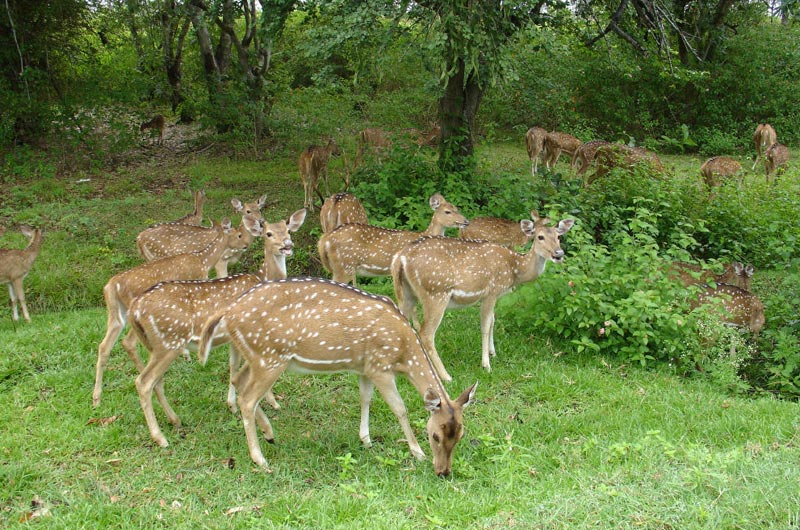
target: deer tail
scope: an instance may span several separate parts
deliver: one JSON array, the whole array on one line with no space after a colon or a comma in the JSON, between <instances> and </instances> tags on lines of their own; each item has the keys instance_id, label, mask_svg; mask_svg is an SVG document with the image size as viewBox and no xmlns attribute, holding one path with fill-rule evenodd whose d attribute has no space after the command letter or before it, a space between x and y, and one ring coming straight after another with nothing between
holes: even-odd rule
<instances>
[{"instance_id":1,"label":"deer tail","mask_svg":"<svg viewBox=\"0 0 800 530\"><path fill-rule=\"evenodd\" d=\"M213 339L218 327L224 323L223 319L225 315L226 311L222 310L213 315L205 322L201 331L197 349L198 360L200 364L204 366L207 362L210 350L213 346Z\"/></svg>"}]
</instances>

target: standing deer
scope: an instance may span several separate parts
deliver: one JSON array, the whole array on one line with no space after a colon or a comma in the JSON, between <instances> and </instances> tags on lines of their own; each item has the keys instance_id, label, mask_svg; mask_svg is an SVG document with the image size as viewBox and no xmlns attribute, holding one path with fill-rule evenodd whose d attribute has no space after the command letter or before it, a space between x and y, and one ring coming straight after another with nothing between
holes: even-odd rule
<instances>
[{"instance_id":1,"label":"standing deer","mask_svg":"<svg viewBox=\"0 0 800 530\"><path fill-rule=\"evenodd\" d=\"M202 331L198 351L200 362L205 363L214 335L223 334L230 336L234 347L245 359L244 365L234 379L250 455L257 465L267 467L256 432L256 422L270 443L275 439L269 418L256 412L259 402L285 370L307 373L353 372L358 374L361 406L360 439L365 446L370 446L369 407L375 386L398 419L413 457L424 460L425 456L411 428L405 406L396 386L396 374L405 375L423 398L430 416L426 427L436 475L450 475L454 447L464 435L462 410L473 403L477 382L468 388L455 400L451 400L415 332L390 299L327 280L312 278L296 278L259 284L207 321Z\"/></svg>"},{"instance_id":2,"label":"standing deer","mask_svg":"<svg viewBox=\"0 0 800 530\"><path fill-rule=\"evenodd\" d=\"M165 117L161 114L156 115L148 121L145 122L140 125L140 132L144 132L146 130L154 130L157 134L157 144L162 146L163 142L163 136L165 125Z\"/></svg>"},{"instance_id":3,"label":"standing deer","mask_svg":"<svg viewBox=\"0 0 800 530\"><path fill-rule=\"evenodd\" d=\"M520 229L520 222L505 219L492 217L480 217L471 220L469 225L459 230L459 237L463 239L482 240L496 243L512 249L526 245L530 240L528 235ZM530 215L536 215L533 210Z\"/></svg>"},{"instance_id":4,"label":"standing deer","mask_svg":"<svg viewBox=\"0 0 800 530\"><path fill-rule=\"evenodd\" d=\"M104 338L99 346L96 368L96 379L93 394L93 406L97 407L101 400L103 375L112 348L127 323L128 309L133 299L157 283L164 281L186 279L203 279L208 277L209 269L216 263L227 248L237 248L244 244L237 231L231 229L230 221L226 219L221 223L213 223L217 237L202 250L154 260L115 275L106 283L103 292L107 310L107 330ZM136 338L132 329L122 341L123 347L140 372L145 368L136 350ZM242 222L250 225L251 230L257 231L262 222L245 217ZM156 393L165 410L169 407L158 387Z\"/></svg>"},{"instance_id":5,"label":"standing deer","mask_svg":"<svg viewBox=\"0 0 800 530\"><path fill-rule=\"evenodd\" d=\"M192 212L172 222L179 224L195 225L199 227L202 223L203 213L203 208L207 198L204 190L198 190L193 192L194 208Z\"/></svg>"},{"instance_id":6,"label":"standing deer","mask_svg":"<svg viewBox=\"0 0 800 530\"><path fill-rule=\"evenodd\" d=\"M319 181L321 177L325 187L326 196L330 194L327 174L329 161L331 156L340 156L341 152L338 146L332 137L329 137L327 144L323 147L314 145L310 146L301 153L298 164L301 176L301 180L304 190L304 207L313 212L314 208L314 192L318 195L321 201L325 201L319 189Z\"/></svg>"},{"instance_id":7,"label":"standing deer","mask_svg":"<svg viewBox=\"0 0 800 530\"><path fill-rule=\"evenodd\" d=\"M609 142L602 140L594 140L581 144L575 152L571 161L571 167L577 167L576 175L583 175L595 160L597 151L601 146L608 145Z\"/></svg>"},{"instance_id":8,"label":"standing deer","mask_svg":"<svg viewBox=\"0 0 800 530\"><path fill-rule=\"evenodd\" d=\"M751 265L745 265L739 262L735 262L725 265L721 273L716 273L710 269L704 268L699 265L681 262L674 262L670 265L669 276L681 282L684 286L699 285L711 282L718 284L729 284L734 285L744 290L749 291L750 287L750 280L754 273L754 267Z\"/></svg>"},{"instance_id":9,"label":"standing deer","mask_svg":"<svg viewBox=\"0 0 800 530\"><path fill-rule=\"evenodd\" d=\"M340 192L329 197L325 200L320 210L320 224L323 233L327 233L344 224L359 223L364 224L368 224L368 220L366 212L363 206L356 196L350 193L344 192Z\"/></svg>"},{"instance_id":10,"label":"standing deer","mask_svg":"<svg viewBox=\"0 0 800 530\"><path fill-rule=\"evenodd\" d=\"M545 159L545 164L548 169L554 168L561 154L564 153L569 156L571 165L575 153L582 143L579 139L566 133L553 131L546 134L544 141L546 154ZM569 169L573 169L572 164Z\"/></svg>"},{"instance_id":11,"label":"standing deer","mask_svg":"<svg viewBox=\"0 0 800 530\"><path fill-rule=\"evenodd\" d=\"M373 277L389 275L392 257L407 244L425 235L444 235L446 227L463 227L468 225L468 220L450 203L440 194L436 193L429 198L429 205L434 211L430 225L423 233L403 230L395 230L364 224L345 224L331 232L322 235L318 243L318 251L322 264L332 275L334 280L344 283L355 283L356 275Z\"/></svg>"},{"instance_id":12,"label":"standing deer","mask_svg":"<svg viewBox=\"0 0 800 530\"><path fill-rule=\"evenodd\" d=\"M0 249L0 283L7 283L12 307L12 317L15 322L19 320L17 301L21 307L24 319L30 323L30 318L24 295L23 282L40 252L43 239L43 229L34 229L27 225L21 225L20 230L24 236L29 238L29 245L24 249ZM4 230L0 230L1 235Z\"/></svg>"},{"instance_id":13,"label":"standing deer","mask_svg":"<svg viewBox=\"0 0 800 530\"><path fill-rule=\"evenodd\" d=\"M545 149L545 138L547 137L548 131L540 127L531 127L526 133L525 138L526 148L529 158L531 161L531 173L535 178L540 155L546 160L547 156Z\"/></svg>"},{"instance_id":14,"label":"standing deer","mask_svg":"<svg viewBox=\"0 0 800 530\"><path fill-rule=\"evenodd\" d=\"M222 308L228 306L241 294L263 281L283 279L287 276L286 257L292 254L294 245L290 233L297 231L305 220L306 210L302 209L292 214L289 219L265 225L263 235L265 243L264 262L258 274L243 274L208 280L188 280L161 282L134 299L128 311L129 322L138 339L150 353L147 365L136 379L136 386L146 421L152 438L160 447L167 447L168 443L160 429L153 409L152 394L156 386L163 386L163 376L174 360L182 352L187 354L190 347L196 346L204 322ZM229 369L231 382L239 367L240 361L237 350L230 348ZM180 419L171 407L167 406L164 410L170 422L176 427L181 427ZM228 393L228 407L236 412L235 390L230 382ZM229 342L230 337L223 336L213 336L213 346ZM275 409L280 408L270 392L267 400Z\"/></svg>"},{"instance_id":15,"label":"standing deer","mask_svg":"<svg viewBox=\"0 0 800 530\"><path fill-rule=\"evenodd\" d=\"M695 300L690 304L693 309L702 305L709 305L721 311L717 314L721 320L732 325L749 329L754 335L758 335L765 323L765 317L763 304L754 294L733 285L720 284L715 287L707 286L700 292Z\"/></svg>"},{"instance_id":16,"label":"standing deer","mask_svg":"<svg viewBox=\"0 0 800 530\"><path fill-rule=\"evenodd\" d=\"M710 158L704 162L700 169L704 182L709 189L720 185L722 180L742 174L742 165L736 160L732 158L723 156L718 156Z\"/></svg>"},{"instance_id":17,"label":"standing deer","mask_svg":"<svg viewBox=\"0 0 800 530\"><path fill-rule=\"evenodd\" d=\"M564 252L560 247L559 237L569 231L575 222L570 219L561 220L555 228L547 226L549 219L540 217L531 211L533 220L520 220L520 229L534 242L528 254L521 254L492 242L436 237L428 237L415 241L396 254L392 262L392 273L395 295L402 313L416 322L416 301L422 302L424 320L420 329L422 343L441 378L447 382L452 379L446 370L435 347L435 334L447 309L465 307L481 302L482 368L490 370L490 356L496 355L493 336L494 322L494 308L497 300L518 285L536 280L542 273L548 260L558 263L563 262Z\"/></svg>"},{"instance_id":18,"label":"standing deer","mask_svg":"<svg viewBox=\"0 0 800 530\"><path fill-rule=\"evenodd\" d=\"M217 236L215 228L183 224L174 222L154 225L141 232L137 237L136 244L141 256L148 261L201 250L209 245ZM260 235L260 226L259 222L263 220L261 210L266 202L266 195L262 195L257 201L244 203L235 198L230 201L236 211L242 213L242 221L237 231L241 244L229 247L214 266L217 278L227 276L228 266L236 263L254 239Z\"/></svg>"},{"instance_id":19,"label":"standing deer","mask_svg":"<svg viewBox=\"0 0 800 530\"><path fill-rule=\"evenodd\" d=\"M766 181L770 182L770 175L778 169L785 167L790 157L789 149L785 145L778 143L773 143L767 150L764 156L765 162Z\"/></svg>"},{"instance_id":20,"label":"standing deer","mask_svg":"<svg viewBox=\"0 0 800 530\"><path fill-rule=\"evenodd\" d=\"M777 142L777 137L775 129L769 124L758 124L755 130L753 138L757 154L752 169L755 170L755 168L758 163L759 158L766 153L767 149L775 143Z\"/></svg>"},{"instance_id":21,"label":"standing deer","mask_svg":"<svg viewBox=\"0 0 800 530\"><path fill-rule=\"evenodd\" d=\"M354 167L357 167L361 162L365 153L371 151L378 155L380 155L387 151L391 150L392 146L392 140L387 132L378 128L366 128L358 132L357 141L358 145L357 150L356 157L354 161Z\"/></svg>"}]
</instances>

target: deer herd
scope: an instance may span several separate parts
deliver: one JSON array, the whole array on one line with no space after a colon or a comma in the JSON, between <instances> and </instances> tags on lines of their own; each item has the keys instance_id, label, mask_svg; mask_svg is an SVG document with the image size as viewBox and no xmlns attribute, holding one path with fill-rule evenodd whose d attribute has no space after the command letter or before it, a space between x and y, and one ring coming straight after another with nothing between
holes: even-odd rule
<instances>
[{"instance_id":1,"label":"deer herd","mask_svg":"<svg viewBox=\"0 0 800 530\"><path fill-rule=\"evenodd\" d=\"M462 410L475 401L477 381L452 399L443 384L454 379L444 366L451 350L442 357L434 339L447 310L480 305L481 365L488 372L495 352L495 302L519 285L537 280L549 262L561 263L565 256L559 241L574 225L572 218L552 221L531 210L529 219L512 220L489 217L468 219L438 192L427 199L433 215L425 231L392 230L370 224L361 201L348 191L330 195L327 173L328 160L342 152L331 137L324 146L311 146L301 152L299 163L305 206L285 219L264 220L265 194L252 202L229 201L241 220L237 228L226 218L203 226L204 191L194 191L194 209L179 219L150 226L140 232L135 242L144 263L110 277L103 290L107 313L106 333L98 348L92 405L101 404L104 374L113 346L128 324L130 329L120 343L138 370L135 386L151 437L162 448L170 443L160 429L153 406L153 392L169 422L179 428L182 422L166 398L163 377L174 360L195 350L201 364L206 364L211 348L228 343L229 361L227 404L232 413L240 410L250 455L258 466L268 466L260 447L256 425L270 443L275 439L272 424L260 405L263 399L274 409L280 408L271 389L283 371L310 373L355 372L359 377L361 416L359 435L363 445L370 446L369 407L375 387L397 418L413 456L423 460L425 453L417 441L395 381L398 374L406 377L422 398L429 415L426 429L436 475L445 476L451 472L454 448L464 434ZM553 169L561 154L570 156L570 168L583 176L593 162L597 171L586 179L586 186L615 167L629 167L643 162L658 170L663 167L654 152L598 140L585 143L568 134L532 127L524 137L533 175L537 174L539 157L546 169ZM686 263L673 263L667 275L686 286L698 286L692 306L721 303L723 320L758 334L764 324L764 307L750 289L753 267L736 262L718 273ZM19 228L30 241L25 249L0 249L0 281L8 284L14 321L18 320L17 301L26 321L31 321L21 284L41 250L43 231L24 225ZM319 214L322 233L317 245L320 262L333 278L288 277L286 259L294 253L292 234L300 229L318 197L323 201ZM788 153L770 125L759 125L754 137L758 158L764 158L767 176L786 164ZM711 157L700 170L708 187L718 185L721 179L741 174L741 164L730 157ZM235 262L257 237L264 240L264 258L258 273L228 275L228 266ZM390 136L376 128L360 132L357 163L369 152L379 154L392 146ZM355 287L358 277L391 276L396 301ZM138 353L139 343L150 354L145 365ZM159 121L142 123L142 129L159 127ZM447 237L446 228L458 229L458 237ZM430 137L418 132L418 142L431 142Z\"/></svg>"}]
</instances>

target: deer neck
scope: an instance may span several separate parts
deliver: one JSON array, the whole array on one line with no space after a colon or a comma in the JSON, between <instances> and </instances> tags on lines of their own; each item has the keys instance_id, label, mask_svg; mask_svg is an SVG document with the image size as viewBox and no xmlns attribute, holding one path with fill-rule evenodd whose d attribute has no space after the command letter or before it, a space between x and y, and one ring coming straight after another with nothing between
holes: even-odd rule
<instances>
[{"instance_id":1,"label":"deer neck","mask_svg":"<svg viewBox=\"0 0 800 530\"><path fill-rule=\"evenodd\" d=\"M41 230L37 230L34 234L28 246L25 250L28 254L33 256L37 256L41 248L43 240L43 236Z\"/></svg>"},{"instance_id":2,"label":"deer neck","mask_svg":"<svg viewBox=\"0 0 800 530\"><path fill-rule=\"evenodd\" d=\"M536 253L533 245L530 250L525 254L514 253L514 257L515 273L513 286L515 286L534 280L542 274L546 266L547 260Z\"/></svg>"},{"instance_id":3,"label":"deer neck","mask_svg":"<svg viewBox=\"0 0 800 530\"><path fill-rule=\"evenodd\" d=\"M422 236L444 236L446 227L441 223L437 221L435 214L426 230L421 233Z\"/></svg>"},{"instance_id":4,"label":"deer neck","mask_svg":"<svg viewBox=\"0 0 800 530\"><path fill-rule=\"evenodd\" d=\"M196 253L200 258L203 263L203 266L210 269L214 264L218 262L226 250L228 250L228 243L229 239L228 234L221 230L217 231L217 237L203 250Z\"/></svg>"},{"instance_id":5,"label":"deer neck","mask_svg":"<svg viewBox=\"0 0 800 530\"><path fill-rule=\"evenodd\" d=\"M266 254L262 265L259 271L259 276L262 281L287 279L286 258L284 254L277 255L271 254Z\"/></svg>"},{"instance_id":6,"label":"deer neck","mask_svg":"<svg viewBox=\"0 0 800 530\"><path fill-rule=\"evenodd\" d=\"M406 376L416 389L420 395L424 396L428 389L432 389L437 392L444 402L448 395L429 358L420 344L417 348L412 348L410 358L404 363L407 368Z\"/></svg>"}]
</instances>

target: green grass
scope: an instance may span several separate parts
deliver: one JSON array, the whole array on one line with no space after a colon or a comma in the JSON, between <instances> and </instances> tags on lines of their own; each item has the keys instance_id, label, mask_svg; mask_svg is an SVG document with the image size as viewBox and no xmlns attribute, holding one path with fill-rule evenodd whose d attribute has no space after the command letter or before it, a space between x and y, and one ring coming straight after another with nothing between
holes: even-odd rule
<instances>
[{"instance_id":1,"label":"green grass","mask_svg":"<svg viewBox=\"0 0 800 530\"><path fill-rule=\"evenodd\" d=\"M162 450L150 440L134 386L135 370L119 345L114 348L105 379L103 402L97 410L90 407L97 347L106 329L101 287L112 274L139 262L133 245L137 232L151 223L179 217L192 209L188 188L203 184L208 193L207 216L231 216L230 197L248 200L268 193L267 220L284 217L303 204L293 153L258 162L209 157L168 165L142 165L79 184L68 178L1 188L0 224L28 222L48 228L42 254L25 282L33 323L12 325L8 308L0 316L0 527L36 525L49 528L442 528L785 528L800 525L800 417L797 403L766 397L732 396L706 380L680 378L667 366L646 370L605 358L574 354L573 347L544 341L535 329L511 332L504 326L515 306L510 302L497 311L497 353L491 374L480 369L480 336L477 308L447 314L437 336L438 348L455 381L447 387L453 396L478 379L477 403L465 411L466 436L457 448L451 478L436 478L430 460L419 463L411 457L396 419L377 396L372 409L373 448L363 449L358 438L358 386L355 376L283 376L274 387L283 409L267 412L275 427L277 445L261 444L273 472L267 473L251 464L240 419L225 408L227 351L216 349L206 367L179 359L166 375L166 390L185 426L179 432L169 425L157 404L156 412L170 447ZM479 151L481 165L494 172L526 172L530 167L521 143ZM315 214L295 237L299 249L290 262L290 274L319 270L313 251L319 225ZM423 449L426 415L420 398L405 381L399 385ZM256 244L234 270L253 270L261 260ZM687 175L698 160L677 156L669 161ZM369 290L391 295L390 281L364 282ZM0 241L0 246L23 246L24 240L10 230ZM34 512L31 502L42 502L48 515L23 522ZM332 188L340 189L341 166L334 162Z\"/></svg>"}]
</instances>

